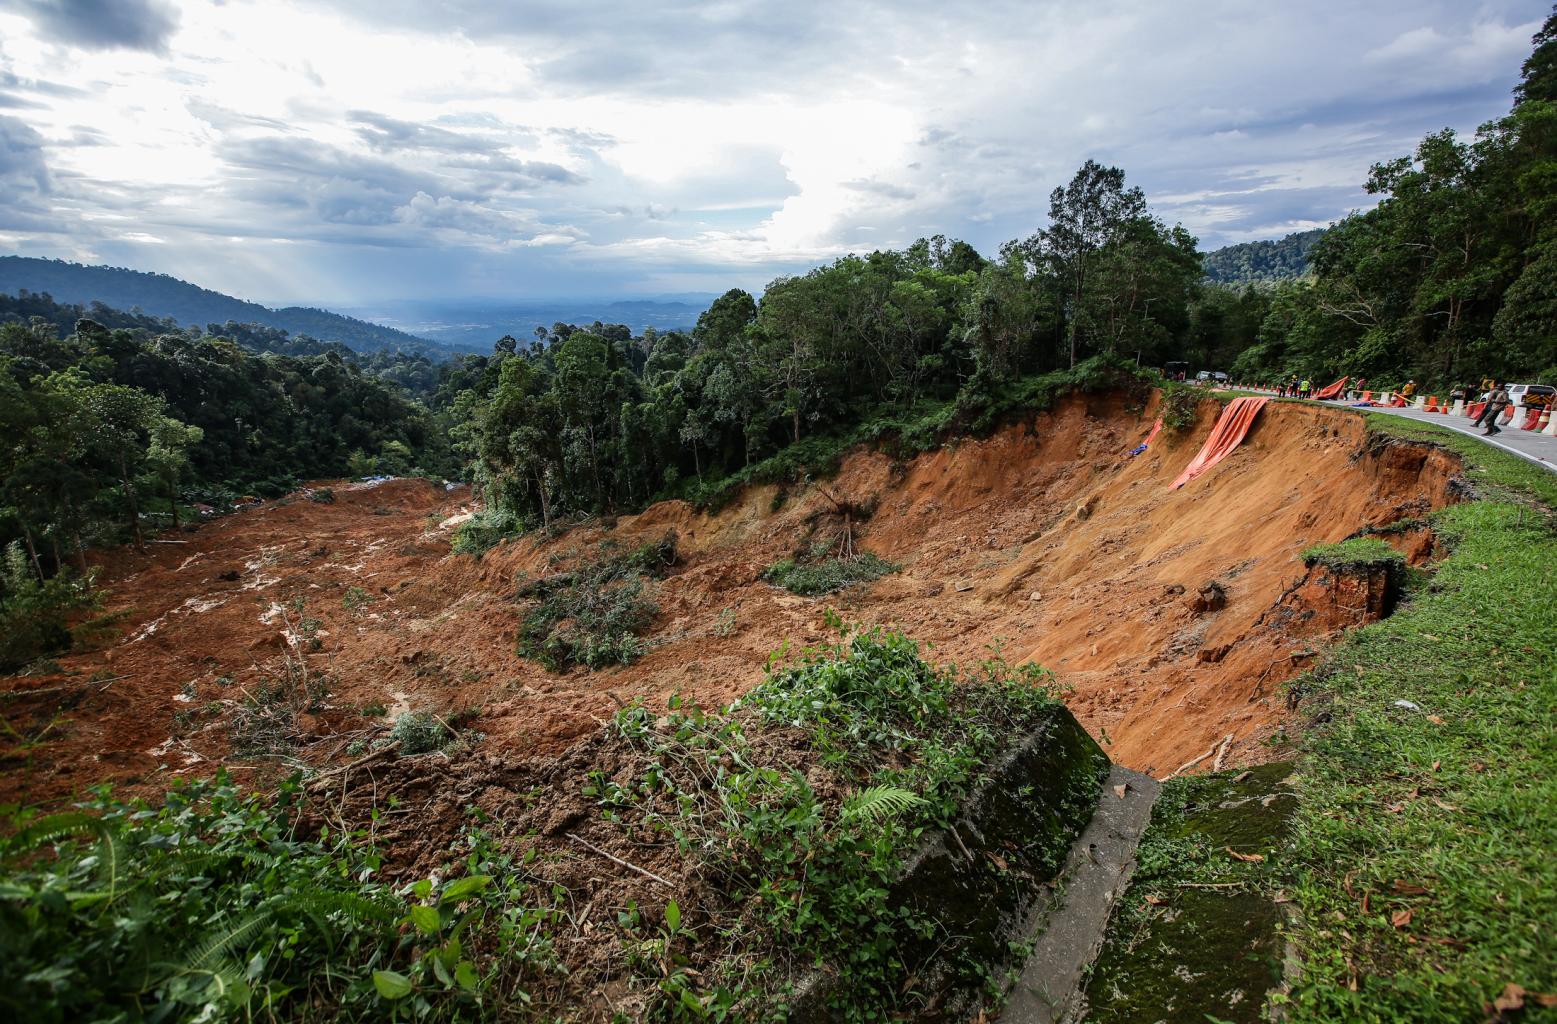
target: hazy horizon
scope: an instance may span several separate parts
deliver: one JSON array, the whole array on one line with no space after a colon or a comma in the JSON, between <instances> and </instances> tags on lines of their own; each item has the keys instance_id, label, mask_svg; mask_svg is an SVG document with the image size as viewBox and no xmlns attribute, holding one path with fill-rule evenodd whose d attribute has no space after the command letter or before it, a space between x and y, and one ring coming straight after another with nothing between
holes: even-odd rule
<instances>
[{"instance_id":1,"label":"hazy horizon","mask_svg":"<svg viewBox=\"0 0 1557 1024\"><path fill-rule=\"evenodd\" d=\"M193 0L0 0L0 250L160 272L264 304L366 308L394 301L545 303L760 290L770 280L849 252L903 245L924 234L965 238L986 253L1042 224L1049 192L1088 157L1123 167L1165 221L1184 223L1207 249L1321 226L1372 201L1361 187L1369 164L1407 154L1425 133L1449 126L1466 133L1503 111L1545 2L1321 4L1279 10L1248 2L986 5L956 12L931 4L849 7L746 4L593 7L455 2L432 10L411 0L212 4Z\"/></svg>"}]
</instances>

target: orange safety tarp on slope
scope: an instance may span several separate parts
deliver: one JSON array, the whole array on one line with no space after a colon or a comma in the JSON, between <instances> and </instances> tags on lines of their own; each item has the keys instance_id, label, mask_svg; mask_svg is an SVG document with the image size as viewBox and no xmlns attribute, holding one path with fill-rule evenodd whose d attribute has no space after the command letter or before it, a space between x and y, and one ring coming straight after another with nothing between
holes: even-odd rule
<instances>
[{"instance_id":1,"label":"orange safety tarp on slope","mask_svg":"<svg viewBox=\"0 0 1557 1024\"><path fill-rule=\"evenodd\" d=\"M1321 400L1332 399L1340 395L1350 376L1343 376L1341 379L1329 386L1315 393L1312 398L1316 400Z\"/></svg>"},{"instance_id":2,"label":"orange safety tarp on slope","mask_svg":"<svg viewBox=\"0 0 1557 1024\"><path fill-rule=\"evenodd\" d=\"M1243 440L1259 412L1270 399L1266 397L1240 397L1231 402L1223 411L1199 453L1171 485L1169 489L1177 489L1216 465L1234 450Z\"/></svg>"}]
</instances>

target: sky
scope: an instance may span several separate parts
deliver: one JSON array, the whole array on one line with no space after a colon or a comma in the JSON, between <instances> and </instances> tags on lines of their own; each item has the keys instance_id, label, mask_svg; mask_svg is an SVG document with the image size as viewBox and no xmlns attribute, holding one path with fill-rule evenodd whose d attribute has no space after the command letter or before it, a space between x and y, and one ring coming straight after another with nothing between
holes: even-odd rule
<instances>
[{"instance_id":1,"label":"sky","mask_svg":"<svg viewBox=\"0 0 1557 1024\"><path fill-rule=\"evenodd\" d=\"M759 290L777 275L941 232L989 252L1046 224L1048 194L1088 158L1122 167L1164 221L1184 223L1207 249L1324 225L1372 201L1360 188L1370 163L1407 154L1424 134L1449 126L1465 133L1501 114L1550 0L1303 0L1031 0L1015 3L608 0L313 0L0 0L0 251L156 270L252 300L354 306L397 300L527 300Z\"/></svg>"}]
</instances>

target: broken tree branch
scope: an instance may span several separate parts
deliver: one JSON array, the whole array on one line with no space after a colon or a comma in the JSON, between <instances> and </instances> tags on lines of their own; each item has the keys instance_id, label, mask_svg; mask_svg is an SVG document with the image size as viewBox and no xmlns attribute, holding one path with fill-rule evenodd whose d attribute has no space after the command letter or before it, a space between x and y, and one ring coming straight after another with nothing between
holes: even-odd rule
<instances>
[{"instance_id":1,"label":"broken tree branch","mask_svg":"<svg viewBox=\"0 0 1557 1024\"><path fill-rule=\"evenodd\" d=\"M655 881L669 888L673 888L672 884L658 875L614 855L592 844L573 833L566 833L568 838L584 846L594 852L617 864Z\"/></svg>"}]
</instances>

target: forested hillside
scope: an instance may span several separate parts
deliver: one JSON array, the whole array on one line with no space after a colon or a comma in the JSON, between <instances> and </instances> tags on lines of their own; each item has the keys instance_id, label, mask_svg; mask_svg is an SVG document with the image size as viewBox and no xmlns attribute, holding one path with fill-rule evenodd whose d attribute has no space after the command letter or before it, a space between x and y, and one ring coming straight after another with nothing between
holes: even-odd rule
<instances>
[{"instance_id":1,"label":"forested hillside","mask_svg":"<svg viewBox=\"0 0 1557 1024\"><path fill-rule=\"evenodd\" d=\"M1288 234L1281 239L1256 241L1232 245L1208 253L1203 260L1207 281L1223 284L1236 284L1296 279L1307 273L1309 253L1313 246L1325 233L1326 228Z\"/></svg>"},{"instance_id":2,"label":"forested hillside","mask_svg":"<svg viewBox=\"0 0 1557 1024\"><path fill-rule=\"evenodd\" d=\"M176 523L181 507L200 500L220 502L237 489L274 495L306 478L377 472L455 472L445 456L445 431L425 406L333 352L308 356L254 355L229 339L118 328L83 320L73 334L61 340L48 324L0 324L0 430L6 439L0 469L0 542L21 541L33 566L44 576L81 559L86 546L140 538L149 525Z\"/></svg>"},{"instance_id":3,"label":"forested hillside","mask_svg":"<svg viewBox=\"0 0 1557 1024\"><path fill-rule=\"evenodd\" d=\"M88 305L96 302L119 310L134 311L156 318L170 318L185 326L228 322L255 323L342 344L361 352L382 349L449 354L447 350L435 343L401 331L319 309L303 307L270 308L193 285L171 276L105 266L86 266L70 262L4 255L0 260L0 292L19 296L23 291L41 293L61 302Z\"/></svg>"}]
</instances>

